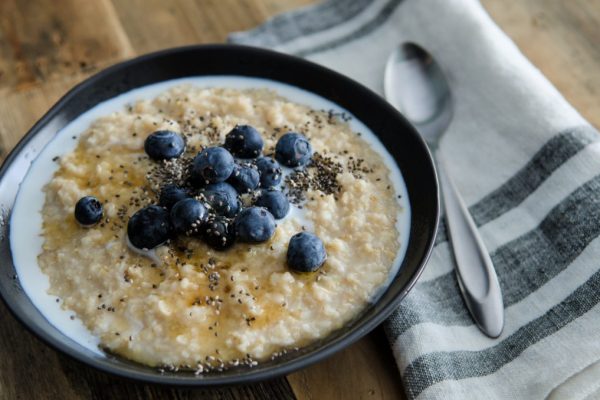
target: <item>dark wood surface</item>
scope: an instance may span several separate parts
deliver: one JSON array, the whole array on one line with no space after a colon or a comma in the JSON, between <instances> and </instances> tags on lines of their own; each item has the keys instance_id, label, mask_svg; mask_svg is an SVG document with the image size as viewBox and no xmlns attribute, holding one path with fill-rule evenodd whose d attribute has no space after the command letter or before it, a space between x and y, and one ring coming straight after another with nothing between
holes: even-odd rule
<instances>
[{"instance_id":1,"label":"dark wood surface","mask_svg":"<svg viewBox=\"0 0 600 400\"><path fill-rule=\"evenodd\" d=\"M69 88L94 72L123 59L162 48L198 43L223 42L228 32L251 28L273 15L312 2L312 0L126 0L0 0L0 161L27 130ZM0 306L0 399L104 399L108 398L155 399L290 399L389 399L404 398L395 364L383 332L379 329L345 350L318 364L283 378L255 385L203 390L195 389L177 389L127 382L91 369L56 352L37 340L15 321L4 306ZM482 0L485 7L528 56L589 121L600 127L600 0Z\"/></svg>"}]
</instances>

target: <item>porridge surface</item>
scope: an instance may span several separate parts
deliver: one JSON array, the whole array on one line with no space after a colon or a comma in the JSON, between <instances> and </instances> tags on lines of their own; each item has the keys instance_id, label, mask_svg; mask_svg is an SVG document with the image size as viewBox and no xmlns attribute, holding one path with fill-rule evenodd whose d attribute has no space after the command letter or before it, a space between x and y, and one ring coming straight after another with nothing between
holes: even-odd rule
<instances>
[{"instance_id":1,"label":"porridge surface","mask_svg":"<svg viewBox=\"0 0 600 400\"><path fill-rule=\"evenodd\" d=\"M382 158L339 116L296 104L265 89L209 89L186 85L173 88L152 100L142 100L123 111L98 119L81 137L75 150L59 159L59 169L45 188L46 200L42 211L44 244L38 263L50 279L50 293L61 297L63 308L73 310L107 350L151 366L206 366L235 365L265 359L285 349L301 347L344 326L366 306L375 289L384 283L401 244L396 222L400 207ZM334 175L334 187L310 185L301 192L288 183L283 190L304 200L284 220L278 220L275 234L266 244L237 243L227 251L214 251L196 238L181 237L155 250L160 263L130 250L126 242L127 219L143 206L157 202L159 182L156 171L160 165L144 154L144 140L150 133L163 128L183 133L187 141L186 155L192 157L204 146L222 144L227 133L237 124L249 124L259 129L265 142L264 154L271 154L279 137L290 130L302 133L311 140L316 167L306 169L308 177L325 172ZM292 272L286 265L287 244L291 236L305 229L322 238L329 258L318 272L303 274ZM80 228L73 215L74 204L83 196L94 195L104 203L103 223L91 228ZM174 174L186 168L171 168Z\"/></svg>"}]
</instances>

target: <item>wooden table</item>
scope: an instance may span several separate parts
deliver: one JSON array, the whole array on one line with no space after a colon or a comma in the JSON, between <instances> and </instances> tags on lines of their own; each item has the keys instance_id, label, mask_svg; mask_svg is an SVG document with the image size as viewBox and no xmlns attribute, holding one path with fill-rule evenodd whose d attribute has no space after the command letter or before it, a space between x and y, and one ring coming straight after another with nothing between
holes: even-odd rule
<instances>
[{"instance_id":1,"label":"wooden table","mask_svg":"<svg viewBox=\"0 0 600 400\"><path fill-rule=\"evenodd\" d=\"M198 43L223 42L228 32L251 28L273 15L312 2L312 0L173 0L95 0L0 0L0 162L27 130L53 103L73 85L102 68L133 56L163 48ZM397 370L383 332L378 330L324 362L278 380L250 386L204 390L176 389L127 382L96 371L53 351L24 330L10 315L4 305L0 306L0 398L15 399L145 398L184 399L292 398L309 399L392 399L404 397ZM600 0L482 0L485 6L500 25L578 110L596 126L600 128Z\"/></svg>"}]
</instances>

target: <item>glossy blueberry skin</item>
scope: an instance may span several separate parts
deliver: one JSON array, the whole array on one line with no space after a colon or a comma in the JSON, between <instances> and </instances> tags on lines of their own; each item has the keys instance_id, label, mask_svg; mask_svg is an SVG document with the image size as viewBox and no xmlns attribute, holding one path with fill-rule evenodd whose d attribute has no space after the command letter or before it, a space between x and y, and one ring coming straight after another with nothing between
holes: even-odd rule
<instances>
[{"instance_id":1,"label":"glossy blueberry skin","mask_svg":"<svg viewBox=\"0 0 600 400\"><path fill-rule=\"evenodd\" d=\"M171 209L170 216L171 223L174 229L177 233L189 235L199 232L202 225L206 220L208 215L206 207L200 202L192 198L186 198L176 203Z\"/></svg>"},{"instance_id":2,"label":"glossy blueberry skin","mask_svg":"<svg viewBox=\"0 0 600 400\"><path fill-rule=\"evenodd\" d=\"M248 165L236 165L233 172L229 178L227 182L231 184L240 194L247 193L251 192L257 189L260 183L260 175L257 169L252 167Z\"/></svg>"},{"instance_id":3,"label":"glossy blueberry skin","mask_svg":"<svg viewBox=\"0 0 600 400\"><path fill-rule=\"evenodd\" d=\"M278 190L262 190L260 196L257 200L255 204L257 206L266 208L276 219L281 219L285 217L288 213L290 209L290 205L288 200L284 193Z\"/></svg>"},{"instance_id":4,"label":"glossy blueberry skin","mask_svg":"<svg viewBox=\"0 0 600 400\"><path fill-rule=\"evenodd\" d=\"M323 265L327 258L327 255L322 241L314 234L306 232L302 232L293 236L290 240L287 252L287 262L289 267L294 270L300 272L313 272Z\"/></svg>"},{"instance_id":5,"label":"glossy blueberry skin","mask_svg":"<svg viewBox=\"0 0 600 400\"><path fill-rule=\"evenodd\" d=\"M144 144L144 148L149 157L155 160L160 160L176 158L182 155L185 149L185 142L181 135L175 132L167 130L160 130L155 132L154 132L147 137Z\"/></svg>"},{"instance_id":6,"label":"glossy blueberry skin","mask_svg":"<svg viewBox=\"0 0 600 400\"><path fill-rule=\"evenodd\" d=\"M229 183L218 183L214 184L210 184L206 186L202 193L206 201L210 206L213 213L228 217L234 217L239 212L241 205L239 200L237 191Z\"/></svg>"},{"instance_id":7,"label":"glossy blueberry skin","mask_svg":"<svg viewBox=\"0 0 600 400\"><path fill-rule=\"evenodd\" d=\"M282 164L289 167L294 167L306 165L310 159L312 154L312 147L306 138L306 137L298 133L292 132L288 132L281 137L278 141L275 148L275 158Z\"/></svg>"},{"instance_id":8,"label":"glossy blueberry skin","mask_svg":"<svg viewBox=\"0 0 600 400\"><path fill-rule=\"evenodd\" d=\"M235 157L242 158L256 158L261 154L263 147L263 140L259 132L253 127L249 125L236 125L226 136L224 147L230 151Z\"/></svg>"},{"instance_id":9,"label":"glossy blueberry skin","mask_svg":"<svg viewBox=\"0 0 600 400\"><path fill-rule=\"evenodd\" d=\"M224 250L232 246L235 242L236 236L233 221L225 217L219 216L211 216L205 224L202 232L202 238L204 242L212 248L218 250Z\"/></svg>"},{"instance_id":10,"label":"glossy blueberry skin","mask_svg":"<svg viewBox=\"0 0 600 400\"><path fill-rule=\"evenodd\" d=\"M150 250L164 243L171 237L172 229L169 213L165 208L155 205L151 205L138 210L130 219L127 228L127 232L130 243L135 247L139 249L145 249Z\"/></svg>"},{"instance_id":11,"label":"glossy blueberry skin","mask_svg":"<svg viewBox=\"0 0 600 400\"><path fill-rule=\"evenodd\" d=\"M170 210L177 202L186 198L191 197L187 190L183 188L173 184L167 184L161 188L159 196L159 205L166 208Z\"/></svg>"},{"instance_id":12,"label":"glossy blueberry skin","mask_svg":"<svg viewBox=\"0 0 600 400\"><path fill-rule=\"evenodd\" d=\"M208 147L203 150L196 156L192 162L192 167L191 171L193 175L201 181L204 181L206 184L223 182L228 179L233 171L235 165L233 157L229 151L222 147Z\"/></svg>"},{"instance_id":13,"label":"glossy blueberry skin","mask_svg":"<svg viewBox=\"0 0 600 400\"><path fill-rule=\"evenodd\" d=\"M276 186L281 183L282 177L282 173L281 168L278 162L273 159L269 157L262 157L256 160L256 165L258 170L260 174L260 187L265 188L271 188Z\"/></svg>"},{"instance_id":14,"label":"glossy blueberry skin","mask_svg":"<svg viewBox=\"0 0 600 400\"><path fill-rule=\"evenodd\" d=\"M74 212L75 218L80 225L87 227L91 226L97 223L102 219L103 213L103 207L99 200L92 196L85 196L79 200L76 204Z\"/></svg>"},{"instance_id":15,"label":"glossy blueberry skin","mask_svg":"<svg viewBox=\"0 0 600 400\"><path fill-rule=\"evenodd\" d=\"M267 241L273 236L276 226L274 217L267 209L260 207L250 207L241 211L235 219L235 231L239 241L249 243L258 243Z\"/></svg>"}]
</instances>

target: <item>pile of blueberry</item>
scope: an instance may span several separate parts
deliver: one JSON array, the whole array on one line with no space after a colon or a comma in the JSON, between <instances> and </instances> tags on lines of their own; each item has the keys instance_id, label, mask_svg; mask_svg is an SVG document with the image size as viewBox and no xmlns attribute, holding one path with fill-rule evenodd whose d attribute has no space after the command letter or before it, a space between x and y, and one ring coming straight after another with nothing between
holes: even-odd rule
<instances>
[{"instance_id":1,"label":"pile of blueberry","mask_svg":"<svg viewBox=\"0 0 600 400\"><path fill-rule=\"evenodd\" d=\"M200 237L207 245L219 250L227 249L236 241L248 243L260 243L269 240L275 232L276 225L275 220L284 218L290 210L288 198L276 187L282 182L282 172L280 164L293 168L305 166L310 160L312 153L311 145L305 137L298 133L288 132L279 139L275 148L275 157L261 156L264 143L259 132L250 125L238 125L227 134L224 145L204 148L191 161L186 185L167 184L161 188L158 204L144 207L131 216L126 230L130 244L136 248L146 250L153 249L177 235ZM291 269L304 272L315 271L325 262L326 254L322 241L311 233L302 232L293 236L288 247L287 260ZM150 134L144 144L145 151L150 158L157 161L174 159L182 156L185 150L185 142L181 135L172 131L162 130ZM94 197L86 196L77 203L74 215L82 226L92 226L102 219L102 204ZM247 207L242 206L241 195L248 194L252 204Z\"/></svg>"}]
</instances>

